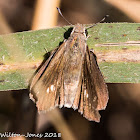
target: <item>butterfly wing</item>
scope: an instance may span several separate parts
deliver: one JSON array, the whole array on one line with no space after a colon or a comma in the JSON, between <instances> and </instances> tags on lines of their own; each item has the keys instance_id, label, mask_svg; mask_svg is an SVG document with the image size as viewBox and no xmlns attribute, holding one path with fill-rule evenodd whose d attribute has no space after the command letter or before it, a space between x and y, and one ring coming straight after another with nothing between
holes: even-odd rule
<instances>
[{"instance_id":1,"label":"butterfly wing","mask_svg":"<svg viewBox=\"0 0 140 140\"><path fill-rule=\"evenodd\" d=\"M40 111L47 111L59 105L61 108L64 104L64 100L63 83L63 72L62 70L65 62L64 61L64 55L65 46L64 48L65 43L63 43L57 50L53 52L53 53L50 57L39 70L36 74L32 80L30 87L30 91L31 91L30 95L31 99L35 101L38 109Z\"/></svg>"},{"instance_id":2,"label":"butterfly wing","mask_svg":"<svg viewBox=\"0 0 140 140\"><path fill-rule=\"evenodd\" d=\"M104 109L107 103L108 99L108 95L107 88L105 84L102 76L100 72L96 61L94 53L89 51L88 47L87 46L86 50L83 67L83 74L82 81L81 92L80 99L79 112L86 118L90 120L92 120L98 122L100 121L100 115L98 111L99 110Z\"/></svg>"},{"instance_id":3,"label":"butterfly wing","mask_svg":"<svg viewBox=\"0 0 140 140\"><path fill-rule=\"evenodd\" d=\"M91 75L93 79L92 80L95 84L95 88L97 92L98 101L97 110L102 110L106 108L108 101L109 97L108 96L108 91L107 86L101 73L97 63L95 53L94 55L93 50L90 50L90 61Z\"/></svg>"}]
</instances>

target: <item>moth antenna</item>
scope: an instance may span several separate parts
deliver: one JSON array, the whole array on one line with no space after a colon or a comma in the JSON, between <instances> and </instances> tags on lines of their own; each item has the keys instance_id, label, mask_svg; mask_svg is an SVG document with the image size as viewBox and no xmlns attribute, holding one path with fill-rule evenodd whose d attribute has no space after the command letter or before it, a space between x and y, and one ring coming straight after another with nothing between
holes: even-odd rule
<instances>
[{"instance_id":1,"label":"moth antenna","mask_svg":"<svg viewBox=\"0 0 140 140\"><path fill-rule=\"evenodd\" d=\"M62 17L68 24L72 25L63 15L61 11L58 7L56 7L59 13Z\"/></svg>"},{"instance_id":2,"label":"moth antenna","mask_svg":"<svg viewBox=\"0 0 140 140\"><path fill-rule=\"evenodd\" d=\"M107 16L104 16L104 18L98 22L86 28L87 29L91 28L99 23L103 22L108 16L109 18L109 15L105 15Z\"/></svg>"}]
</instances>

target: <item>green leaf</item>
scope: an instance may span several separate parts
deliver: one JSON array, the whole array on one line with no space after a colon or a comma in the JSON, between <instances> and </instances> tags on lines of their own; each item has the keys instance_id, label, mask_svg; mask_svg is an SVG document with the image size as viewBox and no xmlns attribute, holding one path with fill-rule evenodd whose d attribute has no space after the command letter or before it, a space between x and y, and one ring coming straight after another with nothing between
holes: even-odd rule
<instances>
[{"instance_id":1,"label":"green leaf","mask_svg":"<svg viewBox=\"0 0 140 140\"><path fill-rule=\"evenodd\" d=\"M12 90L23 89L28 88L29 81L37 68L40 65L44 58L44 55L54 49L62 43L66 37L70 34L70 29L69 25L64 27L60 27L49 29L44 30L32 31L2 35L0 37L0 90ZM140 28L140 24L136 23L104 23L96 25L92 28L88 29L88 38L87 43L89 48L93 48L95 53L97 57L98 63L101 70L107 83L140 83ZM84 26L89 26L88 24Z\"/></svg>"}]
</instances>

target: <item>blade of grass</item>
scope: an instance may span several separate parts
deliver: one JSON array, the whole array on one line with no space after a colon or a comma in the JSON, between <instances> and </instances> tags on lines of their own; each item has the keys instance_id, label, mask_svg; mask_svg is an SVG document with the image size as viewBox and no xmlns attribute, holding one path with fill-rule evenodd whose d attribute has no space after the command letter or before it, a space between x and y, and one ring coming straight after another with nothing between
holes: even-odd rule
<instances>
[{"instance_id":1,"label":"blade of grass","mask_svg":"<svg viewBox=\"0 0 140 140\"><path fill-rule=\"evenodd\" d=\"M88 32L89 37L87 41L88 46L94 49L101 71L105 77L105 81L109 83L140 83L140 70L139 72L140 64L140 54L139 56L140 48L140 24L132 23L105 23L103 24L99 24L93 28L89 29ZM29 80L35 71L37 67L43 60L46 53L52 50L58 46L64 39L68 37L69 31L67 30L71 27L67 26L63 28L60 27L51 29L44 30L32 31L11 34L0 36L0 79L0 90L11 90L24 89L28 87ZM21 60L18 54L20 49L21 54L22 51ZM16 44L12 42L18 42Z\"/></svg>"}]
</instances>

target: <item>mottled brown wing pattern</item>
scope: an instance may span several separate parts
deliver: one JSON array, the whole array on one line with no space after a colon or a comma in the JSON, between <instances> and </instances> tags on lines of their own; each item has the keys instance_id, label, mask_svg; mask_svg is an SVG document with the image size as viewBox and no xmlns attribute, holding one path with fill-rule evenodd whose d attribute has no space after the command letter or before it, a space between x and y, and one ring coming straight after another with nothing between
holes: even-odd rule
<instances>
[{"instance_id":1,"label":"mottled brown wing pattern","mask_svg":"<svg viewBox=\"0 0 140 140\"><path fill-rule=\"evenodd\" d=\"M42 66L38 72L34 77L31 84L30 88L31 92L30 95L31 99L35 100L36 104L37 107L39 111L46 111L50 110L56 106L58 106L58 104L61 108L64 104L64 100L63 87L63 71L62 71L64 64L64 47L65 43L63 43L56 52L55 51L54 57L51 57L50 61L48 61ZM43 76L41 76L42 74L43 72ZM39 76L40 74L40 78Z\"/></svg>"},{"instance_id":2,"label":"mottled brown wing pattern","mask_svg":"<svg viewBox=\"0 0 140 140\"><path fill-rule=\"evenodd\" d=\"M93 50L90 50L90 67L92 79L91 79L94 83L97 94L98 99L97 110L102 110L106 108L108 102L108 98L109 99L107 86L101 73L97 63L96 58L93 52Z\"/></svg>"},{"instance_id":3,"label":"mottled brown wing pattern","mask_svg":"<svg viewBox=\"0 0 140 140\"><path fill-rule=\"evenodd\" d=\"M84 26L80 24L76 24L70 36L59 48L55 50L49 58L34 76L30 85L30 92L31 90L30 96L33 101L36 102L36 105L39 111L48 111L52 109L57 106L62 107L64 106L70 108L77 109L86 118L93 121L100 122L100 117L99 110L105 109L108 101L108 91L105 83L97 63L96 58L92 50L90 52L86 42L87 39Z\"/></svg>"},{"instance_id":4,"label":"mottled brown wing pattern","mask_svg":"<svg viewBox=\"0 0 140 140\"><path fill-rule=\"evenodd\" d=\"M101 121L100 120L100 115L98 111L99 110L104 109L107 103L108 99L108 95L107 88L104 82L103 78L100 72L96 61L95 56L93 53L94 52L89 51L88 47L87 47L84 61L83 68L83 76L80 99L79 110L83 116L89 120L93 120L97 122ZM102 86L101 84L104 84L102 88ZM97 86L96 84L97 81ZM103 94L103 98L102 96Z\"/></svg>"},{"instance_id":5,"label":"mottled brown wing pattern","mask_svg":"<svg viewBox=\"0 0 140 140\"><path fill-rule=\"evenodd\" d=\"M57 47L55 50L54 49L50 56L41 67L40 70L39 68L35 75L34 74L32 79L31 80L30 89L31 91L34 85L35 87L35 85L39 79L43 76L43 72L44 73L46 68L48 67L49 63L56 53L58 49Z\"/></svg>"}]
</instances>

